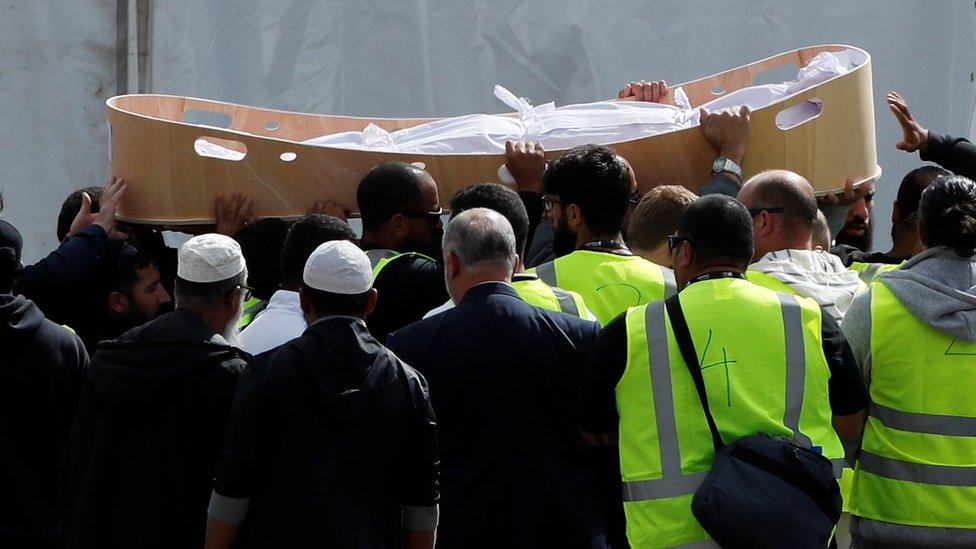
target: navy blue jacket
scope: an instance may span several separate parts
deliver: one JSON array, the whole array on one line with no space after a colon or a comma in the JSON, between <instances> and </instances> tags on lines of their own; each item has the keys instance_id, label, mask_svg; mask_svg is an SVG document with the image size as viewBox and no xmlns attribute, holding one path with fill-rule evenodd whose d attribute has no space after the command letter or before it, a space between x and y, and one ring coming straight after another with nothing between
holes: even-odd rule
<instances>
[{"instance_id":1,"label":"navy blue jacket","mask_svg":"<svg viewBox=\"0 0 976 549\"><path fill-rule=\"evenodd\" d=\"M581 374L600 329L596 323L527 305L508 284L492 282L473 286L455 308L403 328L390 336L387 346L426 377L438 423L438 435L441 458L441 513L437 547L603 547L604 528L595 489L591 456L580 435L575 416Z\"/></svg>"}]
</instances>

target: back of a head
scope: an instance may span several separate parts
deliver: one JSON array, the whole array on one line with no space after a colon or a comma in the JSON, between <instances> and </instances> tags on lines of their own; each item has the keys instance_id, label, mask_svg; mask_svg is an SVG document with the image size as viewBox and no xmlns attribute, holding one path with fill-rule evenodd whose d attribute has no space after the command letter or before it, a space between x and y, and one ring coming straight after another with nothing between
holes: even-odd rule
<instances>
[{"instance_id":1,"label":"back of a head","mask_svg":"<svg viewBox=\"0 0 976 549\"><path fill-rule=\"evenodd\" d=\"M739 201L725 195L716 194L700 197L687 208L680 222L678 232L691 240L694 249L696 266L701 267L722 263L741 266L744 270L751 260L754 250L754 238L752 221L748 211Z\"/></svg>"},{"instance_id":2,"label":"back of a head","mask_svg":"<svg viewBox=\"0 0 976 549\"><path fill-rule=\"evenodd\" d=\"M515 236L511 225L504 216L493 210L486 208L475 208L465 211L453 218L445 229L442 245L445 258L454 253L462 266L475 271L491 271L496 270L511 273L515 266L516 254Z\"/></svg>"},{"instance_id":3,"label":"back of a head","mask_svg":"<svg viewBox=\"0 0 976 549\"><path fill-rule=\"evenodd\" d=\"M811 232L817 215L818 207L812 187L807 180L798 174L784 170L770 170L756 175L748 181L747 185L754 186L751 208L783 208L782 216L785 230L794 235Z\"/></svg>"},{"instance_id":4,"label":"back of a head","mask_svg":"<svg viewBox=\"0 0 976 549\"><path fill-rule=\"evenodd\" d=\"M326 242L337 240L347 240L355 243L357 239L356 234L347 223L337 218L323 214L307 214L298 220L289 230L281 251L281 284L291 289L297 289L301 282L303 269L307 260L313 251L320 245Z\"/></svg>"},{"instance_id":5,"label":"back of a head","mask_svg":"<svg viewBox=\"0 0 976 549\"><path fill-rule=\"evenodd\" d=\"M56 232L59 242L63 241L70 229L70 227L82 204L82 194L87 193L92 200L91 209L91 213L97 213L100 208L100 200L103 189L102 187L93 186L79 189L71 193L65 200L62 205L58 218Z\"/></svg>"},{"instance_id":6,"label":"back of a head","mask_svg":"<svg viewBox=\"0 0 976 549\"><path fill-rule=\"evenodd\" d=\"M515 236L517 253L522 257L527 241L529 226L529 221L527 212L518 193L502 185L491 183L485 183L467 187L458 191L452 199L450 205L452 216L456 216L461 212L475 208L486 208L496 211L505 217L512 226Z\"/></svg>"},{"instance_id":7,"label":"back of a head","mask_svg":"<svg viewBox=\"0 0 976 549\"><path fill-rule=\"evenodd\" d=\"M574 204L579 207L586 226L598 233L612 234L621 230L621 226L629 204L629 199L633 191L629 168L614 151L606 147L594 145L586 145L572 148L552 162L544 174L543 183L546 194L558 195L563 207Z\"/></svg>"},{"instance_id":8,"label":"back of a head","mask_svg":"<svg viewBox=\"0 0 976 549\"><path fill-rule=\"evenodd\" d=\"M677 185L663 185L654 188L645 195L630 216L627 231L627 242L630 247L648 251L653 250L666 242L669 235L673 234L688 207L697 199L697 195L685 188Z\"/></svg>"},{"instance_id":9,"label":"back of a head","mask_svg":"<svg viewBox=\"0 0 976 549\"><path fill-rule=\"evenodd\" d=\"M923 191L939 177L951 175L951 173L937 166L929 165L916 168L907 173L902 180L898 189L896 199L901 216L901 221L913 221L917 216L919 205Z\"/></svg>"},{"instance_id":10,"label":"back of a head","mask_svg":"<svg viewBox=\"0 0 976 549\"><path fill-rule=\"evenodd\" d=\"M818 247L824 250L829 250L832 239L828 221L822 211L818 210L814 223L811 241L812 247Z\"/></svg>"},{"instance_id":11,"label":"back of a head","mask_svg":"<svg viewBox=\"0 0 976 549\"><path fill-rule=\"evenodd\" d=\"M175 282L174 295L177 308L201 311L217 305L237 287L246 285L247 277L247 267L239 244L229 237L213 233L196 236L186 241L178 251L177 277Z\"/></svg>"},{"instance_id":12,"label":"back of a head","mask_svg":"<svg viewBox=\"0 0 976 549\"><path fill-rule=\"evenodd\" d=\"M249 270L248 283L252 288L255 296L264 300L268 300L281 284L281 263L280 254L274 252L282 249L289 230L288 223L279 218L264 218L246 226L233 237L240 244Z\"/></svg>"},{"instance_id":13,"label":"back of a head","mask_svg":"<svg viewBox=\"0 0 976 549\"><path fill-rule=\"evenodd\" d=\"M23 241L20 232L12 225L6 221L0 219L0 293L11 293L15 279L19 275Z\"/></svg>"},{"instance_id":14,"label":"back of a head","mask_svg":"<svg viewBox=\"0 0 976 549\"><path fill-rule=\"evenodd\" d=\"M922 240L928 248L946 246L954 250L960 257L969 258L976 254L976 183L966 177L952 175L940 177L923 191L919 206Z\"/></svg>"},{"instance_id":15,"label":"back of a head","mask_svg":"<svg viewBox=\"0 0 976 549\"><path fill-rule=\"evenodd\" d=\"M377 230L395 214L416 209L423 201L420 183L430 175L419 167L400 161L393 161L376 166L361 179L357 192L357 203L362 219L364 230Z\"/></svg>"},{"instance_id":16,"label":"back of a head","mask_svg":"<svg viewBox=\"0 0 976 549\"><path fill-rule=\"evenodd\" d=\"M368 257L358 246L348 240L336 240L320 244L309 255L303 268L301 292L304 298L317 316L342 315L364 317L371 311L370 303L375 300L375 294L372 290L372 268Z\"/></svg>"}]
</instances>

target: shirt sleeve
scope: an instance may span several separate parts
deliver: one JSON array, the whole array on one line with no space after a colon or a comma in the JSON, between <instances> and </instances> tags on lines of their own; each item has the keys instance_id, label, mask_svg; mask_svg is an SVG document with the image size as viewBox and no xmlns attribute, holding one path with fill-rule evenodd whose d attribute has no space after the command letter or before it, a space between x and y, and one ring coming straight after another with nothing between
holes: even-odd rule
<instances>
[{"instance_id":1,"label":"shirt sleeve","mask_svg":"<svg viewBox=\"0 0 976 549\"><path fill-rule=\"evenodd\" d=\"M437 505L439 498L439 463L437 437L437 423L430 400L426 382L422 375L405 365L414 414L407 441L403 474L399 475L400 480L399 501L405 508L405 528L412 530L426 530L435 529L437 522Z\"/></svg>"},{"instance_id":2,"label":"shirt sleeve","mask_svg":"<svg viewBox=\"0 0 976 549\"><path fill-rule=\"evenodd\" d=\"M215 498L220 501L249 499L255 492L263 450L266 446L263 430L266 405L263 382L260 374L263 364L252 364L243 370L237 385L227 425L222 455L216 466L213 484L215 494L227 499ZM231 522L227 517L222 519Z\"/></svg>"},{"instance_id":3,"label":"shirt sleeve","mask_svg":"<svg viewBox=\"0 0 976 549\"><path fill-rule=\"evenodd\" d=\"M107 243L107 233L100 226L94 225L64 241L59 247L37 263L24 268L18 283L18 292L35 301L42 310L65 295L76 290L76 286L87 278L95 266Z\"/></svg>"},{"instance_id":4,"label":"shirt sleeve","mask_svg":"<svg viewBox=\"0 0 976 549\"><path fill-rule=\"evenodd\" d=\"M856 296L845 314L841 327L845 337L850 345L854 358L861 370L863 377L870 383L871 360L870 351L870 338L872 321L871 314L871 305L872 293L870 289Z\"/></svg>"},{"instance_id":5,"label":"shirt sleeve","mask_svg":"<svg viewBox=\"0 0 976 549\"><path fill-rule=\"evenodd\" d=\"M615 389L625 370L627 358L627 341L625 312L615 318L600 331L588 364L583 376L579 408L579 423L584 432L601 435L617 433L619 419L615 399Z\"/></svg>"},{"instance_id":6,"label":"shirt sleeve","mask_svg":"<svg viewBox=\"0 0 976 549\"><path fill-rule=\"evenodd\" d=\"M726 175L713 173L708 183L701 188L699 194L701 196L712 194L720 194L736 198L740 189L740 185L734 180Z\"/></svg>"},{"instance_id":7,"label":"shirt sleeve","mask_svg":"<svg viewBox=\"0 0 976 549\"><path fill-rule=\"evenodd\" d=\"M824 311L822 311L822 333L823 351L826 358L831 375L828 383L829 401L833 414L840 416L853 414L863 410L869 405L869 395L863 378L855 360L850 346L846 340L837 321Z\"/></svg>"},{"instance_id":8,"label":"shirt sleeve","mask_svg":"<svg viewBox=\"0 0 976 549\"><path fill-rule=\"evenodd\" d=\"M965 139L930 132L926 152L920 152L921 160L934 162L958 175L962 175L971 179L976 178L976 145Z\"/></svg>"},{"instance_id":9,"label":"shirt sleeve","mask_svg":"<svg viewBox=\"0 0 976 549\"><path fill-rule=\"evenodd\" d=\"M529 224L524 253L527 255L536 230L541 220L543 212L543 208L541 194L529 191L520 191L518 194L526 210L528 216ZM526 260L523 256L523 265Z\"/></svg>"}]
</instances>

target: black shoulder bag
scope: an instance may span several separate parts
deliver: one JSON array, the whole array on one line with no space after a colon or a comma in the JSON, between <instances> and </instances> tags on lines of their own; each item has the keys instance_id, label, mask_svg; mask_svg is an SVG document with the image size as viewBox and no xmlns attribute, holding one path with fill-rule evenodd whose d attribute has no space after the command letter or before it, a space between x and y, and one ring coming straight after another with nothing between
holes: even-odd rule
<instances>
[{"instance_id":1,"label":"black shoulder bag","mask_svg":"<svg viewBox=\"0 0 976 549\"><path fill-rule=\"evenodd\" d=\"M700 365L679 300L676 295L667 299L665 303L676 340L694 383L710 430L716 455L711 469L693 497L692 512L701 525L717 543L724 547L795 548L825 548L830 543L834 528L841 515L842 502L830 459L788 437L773 436L763 433L747 436L727 445L723 442L709 407Z\"/></svg>"}]
</instances>

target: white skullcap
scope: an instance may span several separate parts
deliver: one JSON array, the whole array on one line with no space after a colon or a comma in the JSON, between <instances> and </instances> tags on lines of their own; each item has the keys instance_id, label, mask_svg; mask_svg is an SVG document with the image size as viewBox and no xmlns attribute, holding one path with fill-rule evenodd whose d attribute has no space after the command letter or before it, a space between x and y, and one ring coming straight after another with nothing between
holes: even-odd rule
<instances>
[{"instance_id":1,"label":"white skullcap","mask_svg":"<svg viewBox=\"0 0 976 549\"><path fill-rule=\"evenodd\" d=\"M242 272L245 268L245 263L240 245L236 241L229 237L217 234L204 234L189 239L180 248L178 254L178 265L177 276L186 281L198 283L209 283L227 280Z\"/></svg>"},{"instance_id":2,"label":"white skullcap","mask_svg":"<svg viewBox=\"0 0 976 549\"><path fill-rule=\"evenodd\" d=\"M359 247L347 240L336 240L321 244L314 250L306 262L303 274L303 281L310 288L336 294L352 295L366 293L372 286L372 268L369 258Z\"/></svg>"}]
</instances>

